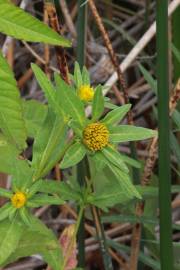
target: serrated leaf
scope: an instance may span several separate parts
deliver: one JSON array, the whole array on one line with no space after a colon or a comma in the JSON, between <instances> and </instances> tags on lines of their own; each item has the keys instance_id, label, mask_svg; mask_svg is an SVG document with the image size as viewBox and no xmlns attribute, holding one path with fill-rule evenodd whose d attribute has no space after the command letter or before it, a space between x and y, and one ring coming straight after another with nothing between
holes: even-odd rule
<instances>
[{"instance_id":1,"label":"serrated leaf","mask_svg":"<svg viewBox=\"0 0 180 270\"><path fill-rule=\"evenodd\" d=\"M109 137L111 142L118 143L122 142L135 141L142 140L150 138L157 136L157 132L153 130L145 128L132 126L128 125L121 125L117 127L112 127L110 130L110 137Z\"/></svg>"},{"instance_id":2,"label":"serrated leaf","mask_svg":"<svg viewBox=\"0 0 180 270\"><path fill-rule=\"evenodd\" d=\"M61 36L51 29L46 25L20 8L12 4L8 1L4 0L0 0L0 32L18 39L24 40L32 42L42 42L54 45L66 46L70 46L70 42Z\"/></svg>"},{"instance_id":3,"label":"serrated leaf","mask_svg":"<svg viewBox=\"0 0 180 270\"><path fill-rule=\"evenodd\" d=\"M92 121L97 121L100 117L102 114L104 110L104 98L102 92L102 86L100 85L96 88L95 92L92 105Z\"/></svg>"},{"instance_id":4,"label":"serrated leaf","mask_svg":"<svg viewBox=\"0 0 180 270\"><path fill-rule=\"evenodd\" d=\"M61 163L60 164L60 168L63 169L74 166L75 165L81 161L85 155L86 154L86 150L85 146L81 143L80 142L76 142L71 146L69 148L66 152L64 157Z\"/></svg>"},{"instance_id":5,"label":"serrated leaf","mask_svg":"<svg viewBox=\"0 0 180 270\"><path fill-rule=\"evenodd\" d=\"M42 90L43 90L46 97L48 101L49 105L55 113L61 117L63 120L64 114L64 113L62 109L58 103L57 101L55 88L54 87L49 80L44 72L35 64L31 64L31 67Z\"/></svg>"},{"instance_id":6,"label":"serrated leaf","mask_svg":"<svg viewBox=\"0 0 180 270\"><path fill-rule=\"evenodd\" d=\"M66 136L67 127L64 123L59 117L55 117L55 115L50 111L49 111L45 120L37 134L35 138L35 141L33 147L33 153L32 166L34 169L34 174L33 179L35 180L43 176L57 163L64 152L66 147Z\"/></svg>"},{"instance_id":7,"label":"serrated leaf","mask_svg":"<svg viewBox=\"0 0 180 270\"><path fill-rule=\"evenodd\" d=\"M120 154L115 150L111 147L108 146L104 148L103 147L102 152L106 158L116 166L123 171L127 173L129 172L128 168L123 161Z\"/></svg>"},{"instance_id":8,"label":"serrated leaf","mask_svg":"<svg viewBox=\"0 0 180 270\"><path fill-rule=\"evenodd\" d=\"M12 175L13 171L12 162L13 164L12 160L17 158L18 156L18 151L14 146L9 144L6 138L1 134L0 135L0 172L6 173Z\"/></svg>"},{"instance_id":9,"label":"serrated leaf","mask_svg":"<svg viewBox=\"0 0 180 270\"><path fill-rule=\"evenodd\" d=\"M61 107L62 107L66 114L66 116L70 116L73 120L77 121L81 126L82 127L84 127L85 117L84 105L83 104L79 98L77 96L73 87L67 84L62 80L58 74L55 74L55 78L57 87L57 99Z\"/></svg>"},{"instance_id":10,"label":"serrated leaf","mask_svg":"<svg viewBox=\"0 0 180 270\"><path fill-rule=\"evenodd\" d=\"M59 205L64 204L64 201L60 198L56 196L54 196L43 194L44 195L39 194L38 195L34 195L32 198L27 201L27 206L30 207L38 207L46 205Z\"/></svg>"},{"instance_id":11,"label":"serrated leaf","mask_svg":"<svg viewBox=\"0 0 180 270\"><path fill-rule=\"evenodd\" d=\"M12 176L13 174L12 183L13 191L17 191L19 190L24 191L31 186L32 182L32 179L33 171L29 164L28 160L21 159L20 157L15 158L17 159L13 159L12 166Z\"/></svg>"},{"instance_id":12,"label":"serrated leaf","mask_svg":"<svg viewBox=\"0 0 180 270\"><path fill-rule=\"evenodd\" d=\"M18 244L18 245L14 251L11 255L6 261L3 265L6 265L19 259L20 258L27 257L33 255L38 254L42 255L44 260L54 269L52 270L59 270L63 262L62 252L60 246L51 231L42 224L42 226L38 220L38 224L36 221L36 227L33 226L33 228L28 228L24 226L24 231Z\"/></svg>"},{"instance_id":13,"label":"serrated leaf","mask_svg":"<svg viewBox=\"0 0 180 270\"><path fill-rule=\"evenodd\" d=\"M5 220L0 223L0 251L1 249L0 256L0 267L4 262L12 253L16 248L20 239L22 232L22 228L20 224L19 225L17 216L15 216L12 222L8 220Z\"/></svg>"},{"instance_id":14,"label":"serrated leaf","mask_svg":"<svg viewBox=\"0 0 180 270\"><path fill-rule=\"evenodd\" d=\"M77 89L79 89L79 88L82 84L82 77L80 67L78 62L75 62L74 75L74 79Z\"/></svg>"},{"instance_id":15,"label":"serrated leaf","mask_svg":"<svg viewBox=\"0 0 180 270\"><path fill-rule=\"evenodd\" d=\"M127 105L123 105L111 111L105 116L101 122L105 123L107 125L113 125L119 123L124 117L130 109L131 108L131 104L125 104Z\"/></svg>"},{"instance_id":16,"label":"serrated leaf","mask_svg":"<svg viewBox=\"0 0 180 270\"><path fill-rule=\"evenodd\" d=\"M47 106L35 100L27 100L29 101L25 101L22 103L23 107L23 115L25 122L26 127L27 129L28 137L34 138L42 124L47 114Z\"/></svg>"},{"instance_id":17,"label":"serrated leaf","mask_svg":"<svg viewBox=\"0 0 180 270\"><path fill-rule=\"evenodd\" d=\"M26 146L26 139L27 137L25 125L22 114L22 108L19 91L17 87L15 79L13 74L9 66L0 51L0 108L0 127L2 131L5 135L9 142L15 146L16 146L20 153Z\"/></svg>"}]
</instances>

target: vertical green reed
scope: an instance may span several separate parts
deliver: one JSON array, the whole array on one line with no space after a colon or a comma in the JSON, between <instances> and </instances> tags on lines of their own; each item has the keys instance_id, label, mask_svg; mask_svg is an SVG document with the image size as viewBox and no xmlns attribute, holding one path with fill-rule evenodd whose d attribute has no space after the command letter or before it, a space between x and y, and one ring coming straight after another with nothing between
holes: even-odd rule
<instances>
[{"instance_id":1,"label":"vertical green reed","mask_svg":"<svg viewBox=\"0 0 180 270\"><path fill-rule=\"evenodd\" d=\"M85 49L86 40L87 12L87 5L82 5L84 2L84 0L78 0L78 9L77 30L77 60L81 68L82 70L82 68L85 63L85 56L86 58ZM85 230L84 223L85 225L84 213L83 215L80 224L77 237L78 239L78 266L84 268L85 268ZM77 175L79 183L82 187L85 185L85 177L89 175L86 174L88 173L86 169L85 160L83 160L78 164L77 169Z\"/></svg>"},{"instance_id":2,"label":"vertical green reed","mask_svg":"<svg viewBox=\"0 0 180 270\"><path fill-rule=\"evenodd\" d=\"M159 197L160 219L160 248L161 270L173 270L173 260L172 237L171 210L171 186L170 163L170 150L169 137L170 133L169 110L169 94L168 69L168 0L157 0L157 68L158 90L158 111L159 133Z\"/></svg>"}]
</instances>

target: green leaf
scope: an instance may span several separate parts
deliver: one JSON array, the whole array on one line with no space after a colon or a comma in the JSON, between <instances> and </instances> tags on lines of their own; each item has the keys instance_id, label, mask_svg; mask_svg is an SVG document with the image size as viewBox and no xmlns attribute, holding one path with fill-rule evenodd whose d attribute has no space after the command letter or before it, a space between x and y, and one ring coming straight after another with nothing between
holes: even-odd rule
<instances>
[{"instance_id":1,"label":"green leaf","mask_svg":"<svg viewBox=\"0 0 180 270\"><path fill-rule=\"evenodd\" d=\"M16 248L20 239L22 232L22 228L20 224L18 223L18 219L16 215L11 223L9 220L5 220L0 223L0 251L1 249L0 256L0 267L4 262L12 253Z\"/></svg>"},{"instance_id":2,"label":"green leaf","mask_svg":"<svg viewBox=\"0 0 180 270\"><path fill-rule=\"evenodd\" d=\"M81 126L82 127L84 127L85 117L84 105L83 104L79 98L77 96L72 86L71 86L67 84L62 80L58 74L55 74L55 78L57 87L57 99L61 107L62 107L66 114L66 118L68 116L72 117L72 119L78 122Z\"/></svg>"},{"instance_id":3,"label":"green leaf","mask_svg":"<svg viewBox=\"0 0 180 270\"><path fill-rule=\"evenodd\" d=\"M143 140L146 139L151 138L155 136L157 136L157 132L153 130L145 128L132 126L128 125L121 125L117 127L112 127L110 130L110 141L116 143L131 141Z\"/></svg>"},{"instance_id":4,"label":"green leaf","mask_svg":"<svg viewBox=\"0 0 180 270\"><path fill-rule=\"evenodd\" d=\"M152 77L151 73L144 68L141 64L138 64L138 66L144 77L147 82L155 93L157 94L157 81Z\"/></svg>"},{"instance_id":5,"label":"green leaf","mask_svg":"<svg viewBox=\"0 0 180 270\"><path fill-rule=\"evenodd\" d=\"M68 150L67 150L63 159L61 163L60 164L60 168L63 169L74 166L82 160L86 153L86 149L84 145L83 144L79 142L75 142L74 144L70 146Z\"/></svg>"},{"instance_id":6,"label":"green leaf","mask_svg":"<svg viewBox=\"0 0 180 270\"><path fill-rule=\"evenodd\" d=\"M24 226L24 231L18 244L18 245L14 251L11 255L6 261L3 265L6 265L19 259L20 258L27 257L33 255L38 254L42 255L44 260L51 266L53 270L59 270L61 265L62 265L63 261L62 250L61 252L60 246L52 232L47 228L42 224L38 220L33 228L29 228L26 226Z\"/></svg>"},{"instance_id":7,"label":"green leaf","mask_svg":"<svg viewBox=\"0 0 180 270\"><path fill-rule=\"evenodd\" d=\"M12 196L12 192L6 189L0 188L0 196L8 198L11 198Z\"/></svg>"},{"instance_id":8,"label":"green leaf","mask_svg":"<svg viewBox=\"0 0 180 270\"><path fill-rule=\"evenodd\" d=\"M104 110L104 98L102 92L102 86L100 85L96 88L95 92L92 105L92 121L97 121L100 117L102 114Z\"/></svg>"},{"instance_id":9,"label":"green leaf","mask_svg":"<svg viewBox=\"0 0 180 270\"><path fill-rule=\"evenodd\" d=\"M84 137L83 136L83 132L82 128L77 121L71 120L68 125L69 125L70 128L72 128L76 135L80 138Z\"/></svg>"},{"instance_id":10,"label":"green leaf","mask_svg":"<svg viewBox=\"0 0 180 270\"><path fill-rule=\"evenodd\" d=\"M31 227L32 223L32 215L31 215L26 207L23 207L19 209L20 216L25 225Z\"/></svg>"},{"instance_id":11,"label":"green leaf","mask_svg":"<svg viewBox=\"0 0 180 270\"><path fill-rule=\"evenodd\" d=\"M107 125L113 125L119 123L124 117L130 109L131 108L131 104L125 104L127 105L123 105L115 109L110 112L103 118L102 122L103 122Z\"/></svg>"},{"instance_id":12,"label":"green leaf","mask_svg":"<svg viewBox=\"0 0 180 270\"><path fill-rule=\"evenodd\" d=\"M86 67L84 65L82 72L82 84L85 85L90 85L90 78L89 73Z\"/></svg>"},{"instance_id":13,"label":"green leaf","mask_svg":"<svg viewBox=\"0 0 180 270\"><path fill-rule=\"evenodd\" d=\"M34 138L42 124L47 114L47 106L35 100L31 100L29 101L24 101L23 104L23 115L25 122L26 127L27 129L28 137Z\"/></svg>"},{"instance_id":14,"label":"green leaf","mask_svg":"<svg viewBox=\"0 0 180 270\"><path fill-rule=\"evenodd\" d=\"M138 168L138 169L141 168L141 163L138 161L129 157L130 156L125 155L121 153L118 154L120 155L122 160L133 167Z\"/></svg>"},{"instance_id":15,"label":"green leaf","mask_svg":"<svg viewBox=\"0 0 180 270\"><path fill-rule=\"evenodd\" d=\"M0 210L0 221L1 221L7 218L8 217L10 212L11 212L12 208L12 204L11 203L7 203L1 207Z\"/></svg>"},{"instance_id":16,"label":"green leaf","mask_svg":"<svg viewBox=\"0 0 180 270\"><path fill-rule=\"evenodd\" d=\"M98 156L99 161L103 162L104 164L108 166L109 170L105 167L102 169L105 170L106 174L109 175L109 171L111 172L110 179L115 178L115 182L112 184L115 185L118 183L118 185L119 187L129 199L133 199L135 197L141 199L141 197L139 193L136 189L136 188L132 183L130 179L128 174L122 171L112 163L109 162L104 155L100 152L97 154L99 155L95 154L95 156ZM101 171L100 173L102 173ZM117 183L116 182L117 180Z\"/></svg>"},{"instance_id":17,"label":"green leaf","mask_svg":"<svg viewBox=\"0 0 180 270\"><path fill-rule=\"evenodd\" d=\"M25 192L28 187L29 189L29 185L30 187L32 183L32 179L33 171L29 164L29 162L28 160L24 160L19 158L15 158L17 159L14 159L11 165L13 167L12 170L13 179L12 180L13 191L16 191L20 190Z\"/></svg>"},{"instance_id":18,"label":"green leaf","mask_svg":"<svg viewBox=\"0 0 180 270\"><path fill-rule=\"evenodd\" d=\"M70 46L70 42L61 36L51 29L49 27L21 9L15 6L8 1L4 0L0 0L0 32L18 39L24 40L32 42L42 42L54 45L66 46Z\"/></svg>"},{"instance_id":19,"label":"green leaf","mask_svg":"<svg viewBox=\"0 0 180 270\"><path fill-rule=\"evenodd\" d=\"M70 186L70 184L62 182L61 181L59 189L57 191L60 197L64 199L64 200L68 200L72 201L72 200L76 201L80 201L82 198L82 196L80 192L79 192L75 189Z\"/></svg>"},{"instance_id":20,"label":"green leaf","mask_svg":"<svg viewBox=\"0 0 180 270\"><path fill-rule=\"evenodd\" d=\"M171 49L178 62L180 63L180 51L174 46L175 45L171 43Z\"/></svg>"},{"instance_id":21,"label":"green leaf","mask_svg":"<svg viewBox=\"0 0 180 270\"><path fill-rule=\"evenodd\" d=\"M0 52L0 86L1 84L0 91L0 127L2 131L5 135L9 142L15 146L16 146L20 153L26 146L26 139L27 137L25 125L22 114L22 108L19 91L17 87L15 79L13 74L9 66L4 58ZM0 6L0 13L2 11Z\"/></svg>"},{"instance_id":22,"label":"green leaf","mask_svg":"<svg viewBox=\"0 0 180 270\"><path fill-rule=\"evenodd\" d=\"M66 134L67 128L63 121L61 121L61 118L57 117L50 111L49 111L45 120L43 124L39 130L35 138L35 141L33 147L33 153L32 166L34 169L34 174L33 179L35 180L43 176L58 162L65 150L67 142L65 141L66 139Z\"/></svg>"},{"instance_id":23,"label":"green leaf","mask_svg":"<svg viewBox=\"0 0 180 270\"><path fill-rule=\"evenodd\" d=\"M75 62L74 75L74 79L77 89L79 89L82 84L82 77L80 67L78 63L79 62Z\"/></svg>"},{"instance_id":24,"label":"green leaf","mask_svg":"<svg viewBox=\"0 0 180 270\"><path fill-rule=\"evenodd\" d=\"M32 198L27 201L27 206L30 207L38 207L46 205L59 205L64 204L64 201L60 198L56 196L46 195L42 194L44 195L39 194L38 195L34 195Z\"/></svg>"},{"instance_id":25,"label":"green leaf","mask_svg":"<svg viewBox=\"0 0 180 270\"><path fill-rule=\"evenodd\" d=\"M47 99L49 104L55 113L62 118L62 117L66 117L64 115L64 113L57 101L56 94L57 94L54 87L51 83L49 79L47 77L45 73L35 64L31 64L31 67L41 88L44 92L45 95Z\"/></svg>"},{"instance_id":26,"label":"green leaf","mask_svg":"<svg viewBox=\"0 0 180 270\"><path fill-rule=\"evenodd\" d=\"M129 172L128 168L125 164L123 160L121 159L121 155L115 150L111 147L108 146L104 148L103 147L102 152L106 158L116 166L123 171L127 173Z\"/></svg>"},{"instance_id":27,"label":"green leaf","mask_svg":"<svg viewBox=\"0 0 180 270\"><path fill-rule=\"evenodd\" d=\"M118 185L112 186L109 182L109 185L104 186L102 191L88 196L87 201L88 203L93 204L105 211L107 211L107 208L112 207L117 204L122 203L124 203L129 200L128 196L126 196L126 195L121 188L121 186L116 186Z\"/></svg>"},{"instance_id":28,"label":"green leaf","mask_svg":"<svg viewBox=\"0 0 180 270\"><path fill-rule=\"evenodd\" d=\"M18 156L18 152L16 148L12 145L10 145L3 135L0 132L0 172L6 173L12 175L13 171L13 166L12 168L13 160L14 158L15 160Z\"/></svg>"}]
</instances>

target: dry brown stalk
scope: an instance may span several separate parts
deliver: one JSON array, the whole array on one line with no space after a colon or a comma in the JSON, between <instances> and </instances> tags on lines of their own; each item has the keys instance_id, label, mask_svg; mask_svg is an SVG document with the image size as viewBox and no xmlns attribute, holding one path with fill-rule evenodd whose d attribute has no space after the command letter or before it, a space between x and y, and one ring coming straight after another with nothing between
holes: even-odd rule
<instances>
[{"instance_id":1,"label":"dry brown stalk","mask_svg":"<svg viewBox=\"0 0 180 270\"><path fill-rule=\"evenodd\" d=\"M68 72L68 68L65 53L64 49L60 46L56 46L55 48L56 50L56 54L58 67L60 71L60 73L63 79L68 83L69 83ZM46 2L45 3L45 8L47 12L49 19L50 26L58 33L61 34L61 29L59 24L57 15L55 7L53 4L54 3Z\"/></svg>"},{"instance_id":2,"label":"dry brown stalk","mask_svg":"<svg viewBox=\"0 0 180 270\"><path fill-rule=\"evenodd\" d=\"M158 138L154 137L151 142L149 150L149 154L145 165L143 174L141 180L141 185L146 187L149 183L152 172L156 162L158 149ZM133 228L132 234L131 249L131 255L130 259L129 270L137 270L138 259L140 243L141 231L141 225L140 223L136 223ZM171 116L176 106L178 101L180 98L180 79L179 79L174 89L170 98L169 105L170 116ZM136 209L136 215L138 216L142 216L144 211L144 202L142 202L137 204Z\"/></svg>"},{"instance_id":3,"label":"dry brown stalk","mask_svg":"<svg viewBox=\"0 0 180 270\"><path fill-rule=\"evenodd\" d=\"M119 65L117 57L113 49L110 39L106 30L104 26L101 18L95 5L93 0L89 0L88 3L95 20L98 27L104 40L105 45L107 49L111 60L117 73L119 84L124 96L124 99L125 103L129 103L129 99L126 85L123 74L122 75L121 69ZM128 114L128 122L129 124L133 124L133 119L131 111Z\"/></svg>"},{"instance_id":4,"label":"dry brown stalk","mask_svg":"<svg viewBox=\"0 0 180 270\"><path fill-rule=\"evenodd\" d=\"M69 12L67 4L65 0L60 0L59 3L60 3L61 9L65 19L67 27L74 38L78 37L77 36L76 29L73 22L70 12Z\"/></svg>"}]
</instances>

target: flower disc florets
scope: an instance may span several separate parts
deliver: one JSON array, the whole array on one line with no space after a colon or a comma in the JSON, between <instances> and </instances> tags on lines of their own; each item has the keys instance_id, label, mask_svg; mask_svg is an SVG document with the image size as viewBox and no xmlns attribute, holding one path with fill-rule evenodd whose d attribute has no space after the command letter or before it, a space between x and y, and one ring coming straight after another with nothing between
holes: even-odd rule
<instances>
[{"instance_id":1,"label":"flower disc florets","mask_svg":"<svg viewBox=\"0 0 180 270\"><path fill-rule=\"evenodd\" d=\"M78 91L79 98L83 101L90 102L88 101L92 101L94 95L94 91L92 87L89 86L91 85L81 85Z\"/></svg>"},{"instance_id":2,"label":"flower disc florets","mask_svg":"<svg viewBox=\"0 0 180 270\"><path fill-rule=\"evenodd\" d=\"M84 143L90 150L95 151L101 150L103 148L108 144L109 136L109 132L107 128L104 124L97 122L98 123L93 123L88 125L84 130L83 135L83 141Z\"/></svg>"},{"instance_id":3,"label":"flower disc florets","mask_svg":"<svg viewBox=\"0 0 180 270\"><path fill-rule=\"evenodd\" d=\"M16 208L20 208L24 206L26 202L27 198L26 199L26 194L22 192L18 192L20 191L17 192L12 196L11 201L14 207Z\"/></svg>"}]
</instances>

